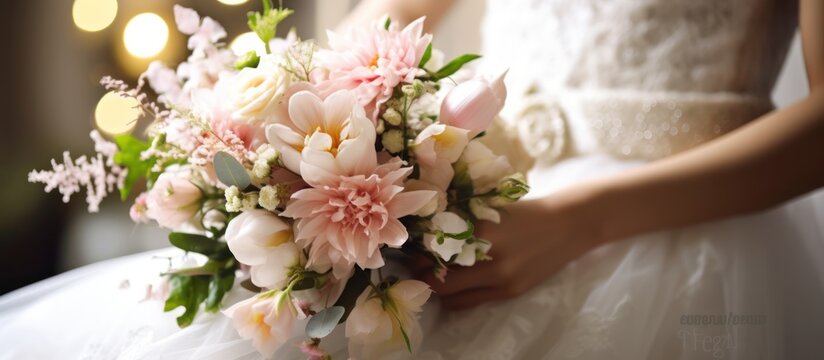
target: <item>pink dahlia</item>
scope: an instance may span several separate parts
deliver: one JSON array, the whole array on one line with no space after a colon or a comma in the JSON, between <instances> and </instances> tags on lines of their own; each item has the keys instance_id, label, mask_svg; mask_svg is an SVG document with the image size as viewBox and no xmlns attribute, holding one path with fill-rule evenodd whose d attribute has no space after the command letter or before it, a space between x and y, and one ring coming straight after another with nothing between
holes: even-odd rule
<instances>
[{"instance_id":1,"label":"pink dahlia","mask_svg":"<svg viewBox=\"0 0 824 360\"><path fill-rule=\"evenodd\" d=\"M342 89L354 90L360 102L367 110L373 120L375 119L380 105L389 99L394 88L402 82L412 82L416 76L423 74L423 70L417 67L432 37L431 34L422 34L424 17L411 23L402 30L393 22L387 30L378 22L369 27L352 29L344 35L328 32L330 50L320 50L318 54L320 65L328 74L328 79L318 86L327 93Z\"/></svg>"},{"instance_id":2,"label":"pink dahlia","mask_svg":"<svg viewBox=\"0 0 824 360\"><path fill-rule=\"evenodd\" d=\"M296 192L282 215L297 219L295 239L298 244L309 249L308 265L319 272L333 268L335 277L342 278L348 276L354 265L372 269L383 266L384 262L379 250L383 245L399 248L408 238L408 232L398 219L416 212L432 200L437 192L424 190L403 192L402 183L412 171L411 167L401 168L401 160L397 159L375 167L370 173L348 176L322 171L309 177L316 180L309 184L315 187ZM314 167L302 167L302 171L315 171Z\"/></svg>"}]
</instances>

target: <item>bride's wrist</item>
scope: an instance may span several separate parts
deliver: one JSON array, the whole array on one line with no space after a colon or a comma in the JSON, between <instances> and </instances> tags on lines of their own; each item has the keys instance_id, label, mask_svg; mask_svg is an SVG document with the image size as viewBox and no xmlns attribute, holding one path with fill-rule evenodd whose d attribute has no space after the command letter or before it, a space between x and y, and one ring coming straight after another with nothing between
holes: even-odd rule
<instances>
[{"instance_id":1,"label":"bride's wrist","mask_svg":"<svg viewBox=\"0 0 824 360\"><path fill-rule=\"evenodd\" d=\"M555 219L559 225L554 231L560 231L565 238L572 239L581 246L584 251L598 246L610 240L605 225L605 210L606 189L595 183L589 183L576 186L560 191L541 200L545 215L545 219Z\"/></svg>"}]
</instances>

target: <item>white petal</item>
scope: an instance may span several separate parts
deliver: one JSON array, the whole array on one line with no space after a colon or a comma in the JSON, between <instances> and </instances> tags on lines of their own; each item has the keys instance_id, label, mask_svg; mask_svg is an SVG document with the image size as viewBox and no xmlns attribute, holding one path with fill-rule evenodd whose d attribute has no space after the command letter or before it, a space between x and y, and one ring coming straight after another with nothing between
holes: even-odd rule
<instances>
[{"instance_id":1,"label":"white petal","mask_svg":"<svg viewBox=\"0 0 824 360\"><path fill-rule=\"evenodd\" d=\"M468 230L468 226L465 220L456 214L451 212L444 212L437 214L433 217L432 221L435 226L442 231L446 233L453 234L458 234L464 232Z\"/></svg>"}]
</instances>

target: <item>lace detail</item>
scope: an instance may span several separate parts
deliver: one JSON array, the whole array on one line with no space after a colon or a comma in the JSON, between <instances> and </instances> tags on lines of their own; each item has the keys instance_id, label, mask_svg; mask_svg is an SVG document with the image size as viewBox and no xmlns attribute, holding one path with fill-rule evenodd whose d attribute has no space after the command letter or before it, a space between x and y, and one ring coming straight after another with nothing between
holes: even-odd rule
<instances>
[{"instance_id":1,"label":"lace detail","mask_svg":"<svg viewBox=\"0 0 824 360\"><path fill-rule=\"evenodd\" d=\"M796 2L733 0L616 1L600 0L489 0L484 27L484 71L508 68L509 105L504 114L527 144L530 154L545 164L556 162L564 154L607 152L615 156L648 160L670 155L704 142L733 129L771 109L769 94L779 71L795 28ZM625 91L635 93L631 98L620 98ZM576 98L569 105L568 93L575 93ZM591 99L581 95L606 94Z\"/></svg>"}]
</instances>

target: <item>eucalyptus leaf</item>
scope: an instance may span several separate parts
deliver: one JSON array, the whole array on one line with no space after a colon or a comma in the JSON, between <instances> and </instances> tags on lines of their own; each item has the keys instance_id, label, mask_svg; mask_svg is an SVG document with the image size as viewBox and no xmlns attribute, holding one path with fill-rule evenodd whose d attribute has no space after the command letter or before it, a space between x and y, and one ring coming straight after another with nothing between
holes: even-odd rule
<instances>
[{"instance_id":1,"label":"eucalyptus leaf","mask_svg":"<svg viewBox=\"0 0 824 360\"><path fill-rule=\"evenodd\" d=\"M437 71L432 75L435 81L445 78L451 75L460 70L463 65L477 59L481 57L480 55L472 54L464 54L454 59L445 65Z\"/></svg>"},{"instance_id":2,"label":"eucalyptus leaf","mask_svg":"<svg viewBox=\"0 0 824 360\"><path fill-rule=\"evenodd\" d=\"M244 166L236 159L231 155L225 152L221 151L215 154L213 162L215 171L220 182L228 186L235 186L239 189L242 190L246 188L251 184L251 180Z\"/></svg>"},{"instance_id":3,"label":"eucalyptus leaf","mask_svg":"<svg viewBox=\"0 0 824 360\"><path fill-rule=\"evenodd\" d=\"M311 317L306 326L306 334L311 338L317 338L317 339L325 337L331 333L343 317L346 311L344 307L340 306L334 306L322 310Z\"/></svg>"}]
</instances>

